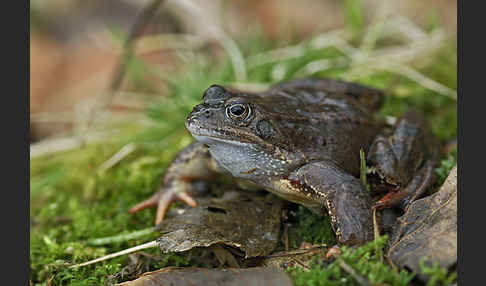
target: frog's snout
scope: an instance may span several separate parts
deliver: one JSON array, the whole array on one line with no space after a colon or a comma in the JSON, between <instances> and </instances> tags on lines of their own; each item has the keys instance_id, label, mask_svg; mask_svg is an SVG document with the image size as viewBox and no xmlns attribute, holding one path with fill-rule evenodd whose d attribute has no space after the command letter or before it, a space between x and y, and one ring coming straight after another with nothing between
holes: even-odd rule
<instances>
[{"instance_id":1,"label":"frog's snout","mask_svg":"<svg viewBox=\"0 0 486 286\"><path fill-rule=\"evenodd\" d=\"M196 105L186 119L185 124L187 129L192 133L200 128L202 123L208 120L213 114L213 110L206 109L202 107L200 106L202 105Z\"/></svg>"},{"instance_id":2,"label":"frog's snout","mask_svg":"<svg viewBox=\"0 0 486 286\"><path fill-rule=\"evenodd\" d=\"M186 119L185 123L186 129L187 129L192 133L197 123L197 118L198 117L194 116L193 112L191 112Z\"/></svg>"}]
</instances>

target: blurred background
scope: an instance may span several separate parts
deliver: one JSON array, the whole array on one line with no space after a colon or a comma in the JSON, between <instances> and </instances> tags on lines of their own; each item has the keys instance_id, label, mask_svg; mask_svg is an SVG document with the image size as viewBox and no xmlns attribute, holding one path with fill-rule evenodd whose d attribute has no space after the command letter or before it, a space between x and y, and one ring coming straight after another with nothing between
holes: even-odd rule
<instances>
[{"instance_id":1,"label":"blurred background","mask_svg":"<svg viewBox=\"0 0 486 286\"><path fill-rule=\"evenodd\" d=\"M428 39L425 31L432 25L441 26L441 40L455 36L457 29L457 12L456 1L451 0L411 1L385 1L373 0L359 1L317 0L293 1L289 0L241 1L204 0L200 1L163 1L134 44L136 62L131 65L119 88L106 105L101 109L113 116L123 119L143 109L146 97L162 97L167 95L165 75L183 71L193 53L203 54L215 61L228 56L228 52L233 51L235 60L247 56L247 63L240 63L237 73L239 81L248 81L248 73L254 65L263 65L258 59L249 57L250 47L260 44L254 38L264 39L271 48L289 47L327 32L340 30L350 26L365 33L367 24L375 24L375 34L385 33L391 20L395 21L394 40L398 38L411 37L406 44L425 44ZM104 92L108 94L122 50L123 43L142 9L152 1L114 0L97 1L31 0L30 69L30 102L31 142L48 138L71 135L83 125L84 113L94 105L103 105L97 102ZM289 50L282 60L291 57L298 58L297 50ZM318 45L333 45L336 39L322 39ZM389 20L383 28L376 25L385 19ZM349 36L342 35L342 40L350 40ZM414 55L412 59L406 59L408 63L419 56ZM229 37L234 44L226 44ZM371 35L368 39L381 35ZM417 54L426 54L423 50ZM364 43L354 46L358 48Z\"/></svg>"},{"instance_id":2,"label":"blurred background","mask_svg":"<svg viewBox=\"0 0 486 286\"><path fill-rule=\"evenodd\" d=\"M30 285L99 285L109 277L113 280L127 264L127 257L122 257L81 269L68 269L66 265L83 262L157 238L156 234L104 245L89 245L91 239L133 233L153 226L155 208L130 215L127 209L157 191L164 170L177 153L193 139L184 127L185 117L200 100L204 90L212 84L227 85L250 91L262 90L275 83L301 77L326 77L357 82L384 90L387 95L379 115L392 122L407 109L415 109L424 113L444 148L438 173L442 183L456 161L457 111L457 2L452 0L341 0L266 0L197 0L112 0L94 1L72 0L30 0ZM174 254L150 264L150 271L166 266L187 266L189 262ZM302 231L315 242L324 242L304 222ZM151 255L161 255L155 249Z\"/></svg>"}]
</instances>

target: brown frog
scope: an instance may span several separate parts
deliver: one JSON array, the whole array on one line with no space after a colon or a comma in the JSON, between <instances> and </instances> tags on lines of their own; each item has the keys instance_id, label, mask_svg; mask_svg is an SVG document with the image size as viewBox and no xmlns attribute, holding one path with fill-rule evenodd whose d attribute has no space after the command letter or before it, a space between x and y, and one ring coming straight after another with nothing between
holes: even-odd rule
<instances>
[{"instance_id":1,"label":"brown frog","mask_svg":"<svg viewBox=\"0 0 486 286\"><path fill-rule=\"evenodd\" d=\"M336 80L310 78L275 85L264 93L252 93L230 90L218 85L212 85L203 93L203 102L195 107L186 119L186 127L196 141L181 151L166 171L161 189L149 199L133 207L130 212L135 212L149 206L158 206L156 224L162 220L171 202L181 200L191 206L198 205L191 194L194 180L208 180L219 173L229 174L246 187L265 189L289 201L300 204L317 213L329 213L339 243L350 245L360 244L373 239L372 208L382 208L400 205L405 206L421 194L434 182L434 169L437 155L435 141L423 119L413 112L405 113L393 129L374 116L383 101L383 92L365 86ZM359 178L360 168L360 148L368 154L367 163L390 193L375 205Z\"/></svg>"}]
</instances>

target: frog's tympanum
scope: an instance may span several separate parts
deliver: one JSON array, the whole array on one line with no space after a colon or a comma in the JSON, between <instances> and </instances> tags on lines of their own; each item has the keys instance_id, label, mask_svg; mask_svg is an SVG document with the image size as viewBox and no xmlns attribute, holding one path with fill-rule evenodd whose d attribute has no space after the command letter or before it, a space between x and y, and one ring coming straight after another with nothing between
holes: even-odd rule
<instances>
[{"instance_id":1,"label":"frog's tympanum","mask_svg":"<svg viewBox=\"0 0 486 286\"><path fill-rule=\"evenodd\" d=\"M384 100L380 91L357 84L327 79L301 79L273 86L264 93L252 93L230 90L218 85L212 85L203 94L202 103L194 107L186 120L186 127L196 141L181 151L165 173L161 189L149 199L133 207L130 212L135 212L146 207L157 205L156 224L162 220L171 202L181 200L191 206L197 206L196 200L191 195L194 181L207 180L219 173L230 174L240 185L267 190L287 200L304 206L317 213L328 213L331 218L333 228L340 244L357 245L373 239L372 209L396 206L405 207L434 182L434 171L437 153L437 146L424 120L414 112L406 112L392 128L374 116ZM374 205L370 195L360 180L360 148L367 154L367 164L388 190L388 194Z\"/></svg>"}]
</instances>

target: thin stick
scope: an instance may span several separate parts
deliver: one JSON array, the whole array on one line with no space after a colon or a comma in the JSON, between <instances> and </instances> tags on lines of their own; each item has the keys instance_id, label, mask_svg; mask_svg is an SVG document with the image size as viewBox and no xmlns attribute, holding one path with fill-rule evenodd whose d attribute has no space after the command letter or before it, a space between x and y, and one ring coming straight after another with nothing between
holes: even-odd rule
<instances>
[{"instance_id":1,"label":"thin stick","mask_svg":"<svg viewBox=\"0 0 486 286\"><path fill-rule=\"evenodd\" d=\"M379 226L377 222L376 215L376 211L378 210L374 209L373 210L373 218L374 234L374 239L376 240L379 236L380 235Z\"/></svg>"},{"instance_id":2,"label":"thin stick","mask_svg":"<svg viewBox=\"0 0 486 286\"><path fill-rule=\"evenodd\" d=\"M339 257L338 262L340 267L346 272L350 275L361 285L365 286L369 286L370 284L368 280L362 276L357 273L353 268L346 263L340 258Z\"/></svg>"},{"instance_id":3,"label":"thin stick","mask_svg":"<svg viewBox=\"0 0 486 286\"><path fill-rule=\"evenodd\" d=\"M83 263L70 266L69 268L72 268L84 266L96 263L102 261L117 257L123 255L135 252L141 250L151 248L158 247L157 241L155 240L150 242L130 248L114 253L89 261Z\"/></svg>"},{"instance_id":4,"label":"thin stick","mask_svg":"<svg viewBox=\"0 0 486 286\"><path fill-rule=\"evenodd\" d=\"M380 233L379 228L379 226L377 222L376 215L377 210L375 209L373 209L373 222L374 232L374 236L375 242L379 237ZM381 262L383 262L383 255L382 250L379 246L375 245L375 252L377 256L379 256Z\"/></svg>"},{"instance_id":5,"label":"thin stick","mask_svg":"<svg viewBox=\"0 0 486 286\"><path fill-rule=\"evenodd\" d=\"M109 159L102 164L99 168L100 171L106 171L115 165L131 153L136 150L136 145L133 143L129 143L121 148L120 150Z\"/></svg>"},{"instance_id":6,"label":"thin stick","mask_svg":"<svg viewBox=\"0 0 486 286\"><path fill-rule=\"evenodd\" d=\"M98 238L93 239L89 240L86 242L88 245L95 246L107 244L112 243L117 243L126 241L138 238L149 234L154 232L155 228L153 227L152 227L140 230L126 234L123 234L114 236Z\"/></svg>"}]
</instances>

